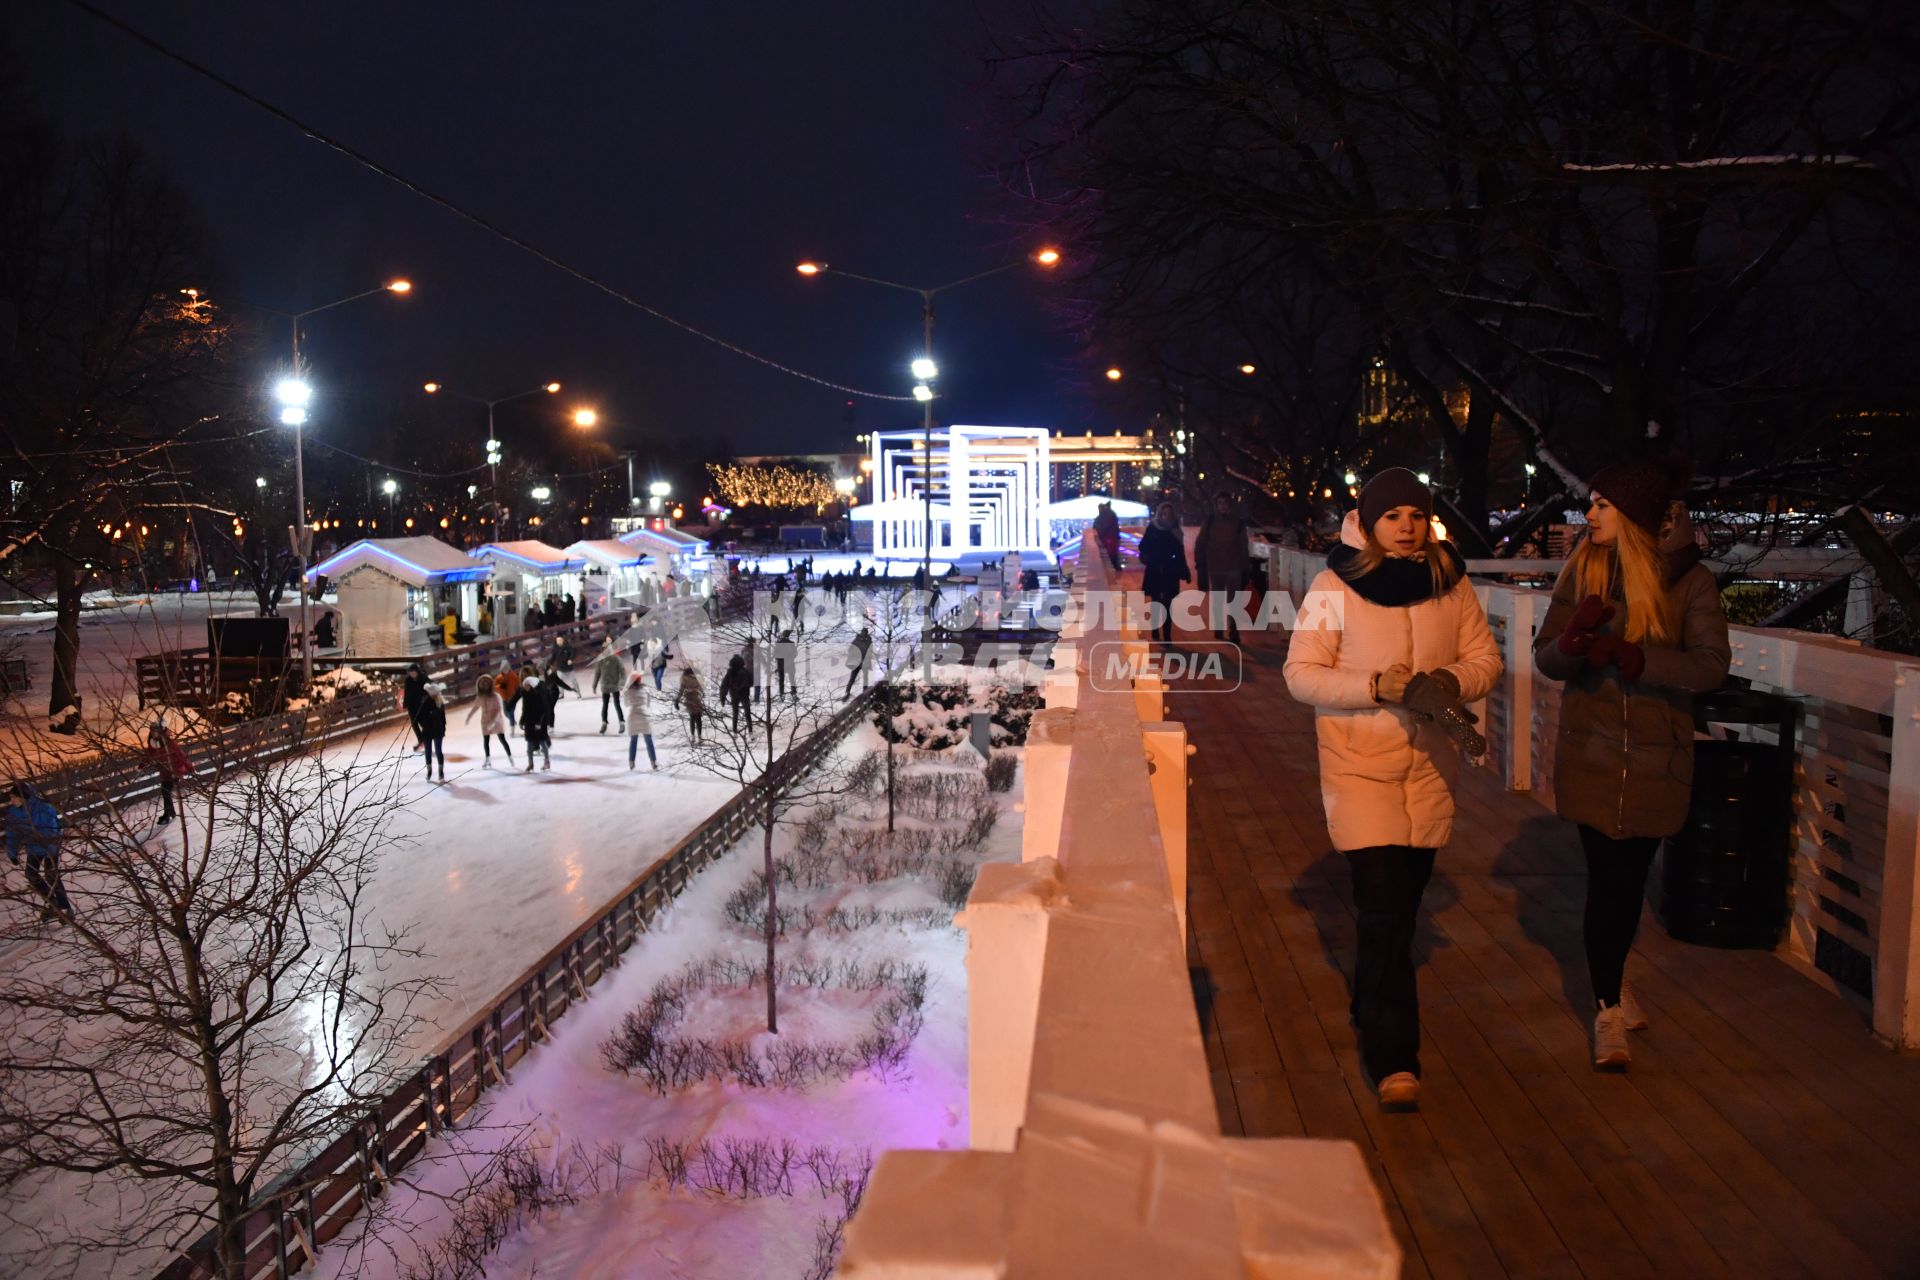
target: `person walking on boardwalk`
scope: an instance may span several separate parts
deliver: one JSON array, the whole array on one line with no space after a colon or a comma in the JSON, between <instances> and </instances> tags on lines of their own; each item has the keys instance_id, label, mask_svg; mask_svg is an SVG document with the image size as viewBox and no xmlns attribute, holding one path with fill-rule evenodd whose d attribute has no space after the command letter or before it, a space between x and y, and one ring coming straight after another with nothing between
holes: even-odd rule
<instances>
[{"instance_id":1,"label":"person walking on boardwalk","mask_svg":"<svg viewBox=\"0 0 1920 1280\"><path fill-rule=\"evenodd\" d=\"M731 731L737 733L740 727L740 717L745 712L748 730L752 728L752 713L750 703L750 680L741 655L735 654L729 661L728 666L721 679L719 691L723 706L731 709Z\"/></svg>"},{"instance_id":2,"label":"person walking on boardwalk","mask_svg":"<svg viewBox=\"0 0 1920 1280\"><path fill-rule=\"evenodd\" d=\"M1341 543L1311 586L1285 662L1284 676L1293 697L1314 707L1323 800L1331 843L1348 861L1359 927L1350 1009L1363 1061L1384 1106L1416 1106L1420 1087L1418 996L1412 948L1422 898L1438 849L1450 840L1454 809L1451 786L1459 761L1439 717L1489 692L1503 671L1502 658L1456 548L1431 537L1431 492L1411 471L1394 467L1371 477L1344 523Z\"/></svg>"},{"instance_id":3,"label":"person walking on boardwalk","mask_svg":"<svg viewBox=\"0 0 1920 1280\"><path fill-rule=\"evenodd\" d=\"M1237 621L1229 609L1231 603L1245 588L1249 553L1249 522L1235 513L1233 500L1227 493L1215 495L1213 510L1198 529L1194 555L1198 586L1208 593L1207 605L1209 622L1216 640L1241 641Z\"/></svg>"},{"instance_id":4,"label":"person walking on boardwalk","mask_svg":"<svg viewBox=\"0 0 1920 1280\"><path fill-rule=\"evenodd\" d=\"M510 723L504 701L500 695L494 677L482 674L476 684L476 700L464 719L470 724L476 713L480 715L483 747L483 768L491 769L491 739L497 735L511 766L513 759L508 734Z\"/></svg>"},{"instance_id":5,"label":"person walking on boardwalk","mask_svg":"<svg viewBox=\"0 0 1920 1280\"><path fill-rule=\"evenodd\" d=\"M436 758L438 761L438 780L445 782L444 739L447 729L447 719L443 700L445 688L436 681L426 685L424 698L416 718L416 723L423 748L428 780L434 781Z\"/></svg>"},{"instance_id":6,"label":"person walking on boardwalk","mask_svg":"<svg viewBox=\"0 0 1920 1280\"><path fill-rule=\"evenodd\" d=\"M1539 673L1564 684L1555 757L1556 812L1576 825L1588 870L1582 937L1594 997L1593 1056L1597 1067L1625 1068L1631 1059L1626 1032L1647 1024L1623 972L1637 931L1648 868L1661 842L1683 826L1690 804L1694 737L1692 696L1721 686L1731 663L1728 631L1715 577L1703 567L1684 511L1669 499L1686 483L1686 468L1664 459L1631 459L1613 464L1592 477L1586 533L1568 557L1533 647Z\"/></svg>"},{"instance_id":7,"label":"person walking on boardwalk","mask_svg":"<svg viewBox=\"0 0 1920 1280\"><path fill-rule=\"evenodd\" d=\"M164 720L156 719L149 730L146 754L156 767L163 806L161 824L171 823L175 818L174 793L179 782L191 774L191 766L185 751L166 726Z\"/></svg>"},{"instance_id":8,"label":"person walking on boardwalk","mask_svg":"<svg viewBox=\"0 0 1920 1280\"><path fill-rule=\"evenodd\" d=\"M629 769L635 768L639 744L644 740L651 767L658 771L658 764L646 702L645 677L636 671L631 677L623 693L626 714L624 724L629 736Z\"/></svg>"},{"instance_id":9,"label":"person walking on boardwalk","mask_svg":"<svg viewBox=\"0 0 1920 1280\"><path fill-rule=\"evenodd\" d=\"M536 756L542 758L544 769L551 770L551 732L554 722L558 690L540 677L531 666L522 672L520 725L526 740L528 763L526 771L533 771Z\"/></svg>"},{"instance_id":10,"label":"person walking on boardwalk","mask_svg":"<svg viewBox=\"0 0 1920 1280\"><path fill-rule=\"evenodd\" d=\"M623 689L627 683L627 669L610 638L593 668L594 689L601 694L601 721L600 732L604 734L608 727L608 711L610 706L624 731L625 720L622 702Z\"/></svg>"},{"instance_id":11,"label":"person walking on boardwalk","mask_svg":"<svg viewBox=\"0 0 1920 1280\"><path fill-rule=\"evenodd\" d=\"M1159 621L1151 627L1152 639L1171 645L1173 639L1172 608L1181 583L1192 580L1175 506L1171 501L1163 501L1157 507L1152 521L1140 539L1138 551L1143 568L1143 592L1149 602L1160 609Z\"/></svg>"},{"instance_id":12,"label":"person walking on boardwalk","mask_svg":"<svg viewBox=\"0 0 1920 1280\"><path fill-rule=\"evenodd\" d=\"M1097 542L1113 571L1119 572L1121 568L1121 543L1119 519L1110 502L1101 502L1097 508L1093 526Z\"/></svg>"},{"instance_id":13,"label":"person walking on boardwalk","mask_svg":"<svg viewBox=\"0 0 1920 1280\"><path fill-rule=\"evenodd\" d=\"M684 710L688 719L690 744L699 745L702 740L702 723L705 709L703 687L691 664L683 666L674 700L674 708Z\"/></svg>"},{"instance_id":14,"label":"person walking on boardwalk","mask_svg":"<svg viewBox=\"0 0 1920 1280\"><path fill-rule=\"evenodd\" d=\"M4 813L6 851L9 862L18 866L23 856L28 885L43 899L42 922L61 917L71 920L74 912L63 885L58 860L61 826L57 811L28 782L16 781L11 785L8 806Z\"/></svg>"}]
</instances>

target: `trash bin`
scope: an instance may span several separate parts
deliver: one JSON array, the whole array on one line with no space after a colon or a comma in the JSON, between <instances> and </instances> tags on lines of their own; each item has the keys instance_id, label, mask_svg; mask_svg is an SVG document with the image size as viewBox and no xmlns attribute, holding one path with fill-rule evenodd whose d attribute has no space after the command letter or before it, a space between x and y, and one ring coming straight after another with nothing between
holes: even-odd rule
<instances>
[{"instance_id":1,"label":"trash bin","mask_svg":"<svg viewBox=\"0 0 1920 1280\"><path fill-rule=\"evenodd\" d=\"M1799 705L1790 698L1743 689L1728 689L1697 697L1694 710L1696 729L1711 736L1696 740L1690 811L1684 828L1664 844L1660 914L1669 935L1682 941L1719 947L1772 949L1787 926L1794 773ZM1768 726L1777 734L1774 744L1712 736L1712 726L1723 724Z\"/></svg>"}]
</instances>

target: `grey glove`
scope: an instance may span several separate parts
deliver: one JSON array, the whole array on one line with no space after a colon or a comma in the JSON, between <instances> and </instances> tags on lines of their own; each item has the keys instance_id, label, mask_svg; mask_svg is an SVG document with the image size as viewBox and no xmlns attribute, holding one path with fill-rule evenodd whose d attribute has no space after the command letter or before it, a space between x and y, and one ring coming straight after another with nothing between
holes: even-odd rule
<instances>
[{"instance_id":1,"label":"grey glove","mask_svg":"<svg viewBox=\"0 0 1920 1280\"><path fill-rule=\"evenodd\" d=\"M1408 683L1402 702L1415 716L1437 723L1470 758L1486 754L1487 746L1484 738L1473 728L1478 719L1461 705L1461 690L1457 678L1450 672L1443 669L1415 674Z\"/></svg>"}]
</instances>

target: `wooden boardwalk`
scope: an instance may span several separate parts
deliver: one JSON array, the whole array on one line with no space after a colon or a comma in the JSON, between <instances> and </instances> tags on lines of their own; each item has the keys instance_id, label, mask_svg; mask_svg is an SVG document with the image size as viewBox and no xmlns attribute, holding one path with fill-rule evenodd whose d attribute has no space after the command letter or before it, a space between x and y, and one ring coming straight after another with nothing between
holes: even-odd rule
<instances>
[{"instance_id":1,"label":"wooden boardwalk","mask_svg":"<svg viewBox=\"0 0 1920 1280\"><path fill-rule=\"evenodd\" d=\"M1598 1074L1589 1066L1584 965L1579 938L1584 872L1573 832L1528 795L1507 793L1489 770L1463 770L1453 843L1440 853L1419 942L1425 1088L1418 1113L1383 1115L1361 1073L1346 1011L1354 925L1346 868L1324 832L1310 711L1289 699L1281 672L1285 637L1254 638L1244 687L1232 694L1173 692L1168 717L1185 723L1194 744L1190 831L1192 959L1211 979L1201 1007L1222 1127L1233 1135L1350 1137L1368 1153L1406 1255L1406 1276L1920 1276L1920 1061L1879 1046L1859 1012L1765 953L1716 951L1673 943L1648 912L1629 971L1653 1025L1635 1036L1629 1074Z\"/></svg>"}]
</instances>

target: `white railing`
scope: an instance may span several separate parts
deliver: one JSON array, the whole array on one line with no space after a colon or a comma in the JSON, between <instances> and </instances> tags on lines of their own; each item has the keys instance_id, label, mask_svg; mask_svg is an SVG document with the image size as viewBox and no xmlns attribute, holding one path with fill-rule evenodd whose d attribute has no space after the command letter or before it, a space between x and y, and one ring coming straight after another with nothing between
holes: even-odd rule
<instances>
[{"instance_id":1,"label":"white railing","mask_svg":"<svg viewBox=\"0 0 1920 1280\"><path fill-rule=\"evenodd\" d=\"M1831 991L1871 1008L1874 1030L1884 1039L1903 1048L1920 1047L1920 895L1916 894L1916 867L1920 865L1920 661L1813 633L1733 626L1731 675L1751 681L1753 689L1790 696L1801 705L1793 821L1791 920L1777 955ZM1530 651L1549 598L1545 591L1482 583L1477 588L1508 666L1502 683L1478 709L1489 745L1488 766L1501 770L1505 785L1553 807L1553 745L1558 729L1559 685L1536 673ZM1289 548L1267 547L1269 590L1285 590L1301 601L1326 558ZM1769 730L1742 728L1757 740L1773 740Z\"/></svg>"},{"instance_id":2,"label":"white railing","mask_svg":"<svg viewBox=\"0 0 1920 1280\"><path fill-rule=\"evenodd\" d=\"M1062 630L1047 688L1047 708L1034 716L1025 759L1023 862L983 866L961 919L967 931L970 1151L894 1151L883 1154L848 1234L838 1274L850 1277L990 1276L1230 1278L1293 1275L1384 1280L1399 1274L1400 1253L1360 1150L1347 1141L1223 1138L1187 970L1185 933L1187 743L1183 726L1165 722L1162 690L1149 674L1118 687L1092 678L1094 659L1146 649L1104 610ZM1083 608L1109 587L1100 554L1089 538L1075 589Z\"/></svg>"}]
</instances>

